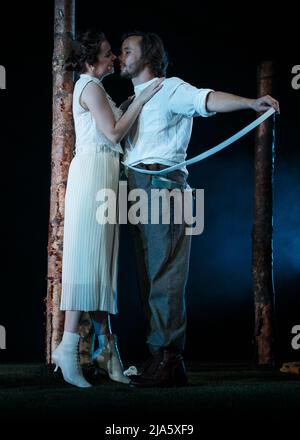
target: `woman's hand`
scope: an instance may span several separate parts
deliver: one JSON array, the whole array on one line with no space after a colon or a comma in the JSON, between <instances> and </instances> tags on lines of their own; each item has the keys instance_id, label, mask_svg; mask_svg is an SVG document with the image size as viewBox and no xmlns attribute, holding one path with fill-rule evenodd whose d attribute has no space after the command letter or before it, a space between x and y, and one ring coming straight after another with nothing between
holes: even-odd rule
<instances>
[{"instance_id":1,"label":"woman's hand","mask_svg":"<svg viewBox=\"0 0 300 440\"><path fill-rule=\"evenodd\" d=\"M141 93L136 99L137 100L143 105L147 102L162 88L163 84L162 84L165 79L165 77L162 77L152 83L144 89Z\"/></svg>"}]
</instances>

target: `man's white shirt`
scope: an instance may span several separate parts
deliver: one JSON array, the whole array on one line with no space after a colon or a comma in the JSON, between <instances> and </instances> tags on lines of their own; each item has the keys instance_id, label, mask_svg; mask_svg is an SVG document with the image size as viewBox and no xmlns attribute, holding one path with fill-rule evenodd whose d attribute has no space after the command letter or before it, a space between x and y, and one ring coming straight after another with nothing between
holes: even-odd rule
<instances>
[{"instance_id":1,"label":"man's white shirt","mask_svg":"<svg viewBox=\"0 0 300 440\"><path fill-rule=\"evenodd\" d=\"M126 138L124 161L125 165L133 165L142 162L147 164L154 163L159 163L165 165L173 165L182 162L186 159L186 152L191 136L193 121L193 117L200 116L207 117L215 114L215 112L209 112L206 107L207 95L214 90L205 88L197 88L176 77L164 79L162 88L144 105L139 117ZM159 78L154 78L147 82L136 86L134 89L136 97L149 85Z\"/></svg>"}]
</instances>

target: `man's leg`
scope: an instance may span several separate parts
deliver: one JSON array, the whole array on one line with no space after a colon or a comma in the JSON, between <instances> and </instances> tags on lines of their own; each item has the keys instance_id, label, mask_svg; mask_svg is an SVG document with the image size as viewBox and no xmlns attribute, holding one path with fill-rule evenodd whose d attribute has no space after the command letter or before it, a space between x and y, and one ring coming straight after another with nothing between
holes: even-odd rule
<instances>
[{"instance_id":1,"label":"man's leg","mask_svg":"<svg viewBox=\"0 0 300 440\"><path fill-rule=\"evenodd\" d=\"M133 237L135 252L135 256L138 278L139 292L141 301L144 311L146 317L149 323L151 319L151 310L149 306L149 302L150 284L148 275L147 262L146 252L143 243L143 241L140 229L137 225L131 225L131 232Z\"/></svg>"},{"instance_id":2,"label":"man's leg","mask_svg":"<svg viewBox=\"0 0 300 440\"><path fill-rule=\"evenodd\" d=\"M152 353L160 352L162 358L162 351L173 352L175 356L183 351L185 340L186 317L185 302L185 286L187 280L191 240L191 236L185 235L185 223L175 224L172 209L169 224L162 224L160 215L160 224L154 224L150 222L146 225L140 224L138 226L140 241L142 245L150 288L148 302L151 314L150 321L150 331L147 342ZM151 196L151 176L130 172L129 177L129 189L142 188L147 192L149 200Z\"/></svg>"},{"instance_id":3,"label":"man's leg","mask_svg":"<svg viewBox=\"0 0 300 440\"><path fill-rule=\"evenodd\" d=\"M161 348L168 348L176 352L183 352L185 343L186 318L185 297L185 287L187 280L190 254L191 236L184 235L184 225L171 225L148 225L147 232L149 270L151 283L149 298L149 304L151 311L151 319L150 324L151 330L147 342L152 353Z\"/></svg>"}]
</instances>

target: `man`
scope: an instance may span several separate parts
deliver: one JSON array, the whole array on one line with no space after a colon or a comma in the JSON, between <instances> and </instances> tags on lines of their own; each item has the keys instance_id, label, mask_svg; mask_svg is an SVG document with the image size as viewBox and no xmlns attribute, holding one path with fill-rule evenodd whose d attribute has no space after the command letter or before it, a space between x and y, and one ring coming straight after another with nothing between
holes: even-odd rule
<instances>
[{"instance_id":1,"label":"man","mask_svg":"<svg viewBox=\"0 0 300 440\"><path fill-rule=\"evenodd\" d=\"M139 375L131 376L131 382L135 387L169 386L186 385L187 379L182 354L185 342L186 317L185 304L185 287L187 279L190 253L191 235L185 235L185 224L175 224L173 215L169 224L140 224L134 225L138 255L140 286L145 309L150 325L150 331L147 340L152 356L142 369ZM158 170L184 161L191 134L193 117L198 116L208 117L218 112L227 112L245 109L252 109L258 113L273 107L279 112L279 103L269 95L256 99L250 99L208 89L198 89L178 78L168 78L164 80L162 89L144 106L137 122L130 132L126 141L125 164L148 170ZM162 41L155 33L134 32L123 37L120 58L121 76L132 80L136 96L156 78L165 76L168 62ZM128 169L128 180L129 190L140 188L146 191L149 197L153 187L151 175ZM187 169L182 169L165 175L172 184L171 188L186 189Z\"/></svg>"}]
</instances>

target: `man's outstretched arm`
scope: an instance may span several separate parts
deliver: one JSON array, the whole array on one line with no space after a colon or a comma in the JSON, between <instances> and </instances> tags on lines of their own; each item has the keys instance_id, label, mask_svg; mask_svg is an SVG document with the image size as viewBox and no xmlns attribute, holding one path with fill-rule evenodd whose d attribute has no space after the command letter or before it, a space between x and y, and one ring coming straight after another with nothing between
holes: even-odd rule
<instances>
[{"instance_id":1,"label":"man's outstretched arm","mask_svg":"<svg viewBox=\"0 0 300 440\"><path fill-rule=\"evenodd\" d=\"M246 109L251 109L257 112L267 111L272 106L279 114L280 110L278 101L269 95L264 96L257 99L253 99L242 97L235 95L223 92L213 91L208 94L206 105L208 111L213 112L229 112L241 110Z\"/></svg>"}]
</instances>

